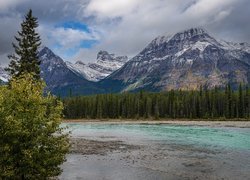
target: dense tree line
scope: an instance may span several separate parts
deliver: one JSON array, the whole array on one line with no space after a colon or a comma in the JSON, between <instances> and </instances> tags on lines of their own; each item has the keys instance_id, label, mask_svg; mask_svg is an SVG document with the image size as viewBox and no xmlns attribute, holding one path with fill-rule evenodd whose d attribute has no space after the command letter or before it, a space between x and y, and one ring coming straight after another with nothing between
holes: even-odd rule
<instances>
[{"instance_id":1,"label":"dense tree line","mask_svg":"<svg viewBox=\"0 0 250 180\"><path fill-rule=\"evenodd\" d=\"M239 86L238 90L233 91L229 85L223 90L216 88L209 90L202 88L199 90L188 91L176 90L165 92L155 93L145 92L133 93L111 94L96 95L90 96L69 97L63 100L65 108L64 111L65 118L156 118L154 119L163 118L191 118L195 119L200 118L228 118L226 119L235 118L250 118L250 92L248 87Z\"/></svg>"}]
</instances>

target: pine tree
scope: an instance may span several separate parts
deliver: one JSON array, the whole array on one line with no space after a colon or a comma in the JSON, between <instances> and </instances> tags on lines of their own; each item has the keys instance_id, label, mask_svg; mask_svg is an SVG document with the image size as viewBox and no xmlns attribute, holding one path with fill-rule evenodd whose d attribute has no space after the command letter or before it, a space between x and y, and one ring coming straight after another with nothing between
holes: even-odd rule
<instances>
[{"instance_id":1,"label":"pine tree","mask_svg":"<svg viewBox=\"0 0 250 180\"><path fill-rule=\"evenodd\" d=\"M25 19L21 24L21 31L18 32L18 36L15 37L15 38L17 42L12 44L15 50L15 54L9 55L9 59L11 60L9 66L9 67L5 69L9 72L12 77L18 77L24 73L31 73L33 74L35 79L40 79L40 66L39 68L40 62L38 56L38 49L41 43L39 34L36 31L37 26L38 28L38 23L37 18L33 17L32 12L32 10L29 10L29 11L25 17Z\"/></svg>"}]
</instances>

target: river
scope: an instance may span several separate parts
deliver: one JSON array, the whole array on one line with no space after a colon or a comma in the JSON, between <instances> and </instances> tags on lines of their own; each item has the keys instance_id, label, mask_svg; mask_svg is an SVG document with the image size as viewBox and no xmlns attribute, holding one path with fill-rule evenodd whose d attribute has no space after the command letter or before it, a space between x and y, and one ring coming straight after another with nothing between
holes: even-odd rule
<instances>
[{"instance_id":1,"label":"river","mask_svg":"<svg viewBox=\"0 0 250 180\"><path fill-rule=\"evenodd\" d=\"M101 180L105 179L112 180L129 180L174 179L172 180L181 179L249 179L250 175L250 128L224 127L209 126L156 124L123 124L101 123L86 124L84 123L66 123L62 126L67 126L71 133L71 137L73 144L73 149L67 157L67 161L62 166L63 172L59 179L72 179Z\"/></svg>"}]
</instances>

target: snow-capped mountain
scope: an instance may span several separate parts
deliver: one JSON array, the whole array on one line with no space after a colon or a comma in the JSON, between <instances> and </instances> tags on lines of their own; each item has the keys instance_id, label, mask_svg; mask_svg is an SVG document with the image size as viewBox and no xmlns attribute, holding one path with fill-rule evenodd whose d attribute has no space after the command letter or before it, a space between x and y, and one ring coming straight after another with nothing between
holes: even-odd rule
<instances>
[{"instance_id":1,"label":"snow-capped mountain","mask_svg":"<svg viewBox=\"0 0 250 180\"><path fill-rule=\"evenodd\" d=\"M74 64L70 62L66 62L67 65L71 70L76 72L80 74L85 78L90 81L92 81L96 82L101 80L102 79L103 79L112 73L120 68L128 61L128 57L126 56L115 56L114 54L110 54L106 51L101 51L97 54L97 58L96 62L86 64L80 61L78 61Z\"/></svg>"},{"instance_id":2,"label":"snow-capped mountain","mask_svg":"<svg viewBox=\"0 0 250 180\"><path fill-rule=\"evenodd\" d=\"M44 80L46 83L48 88L52 93L63 96L70 95L68 94L73 93L74 95L79 94L87 94L98 93L99 89L96 88L94 83L87 80L80 74L76 72L71 70L63 60L58 56L53 53L49 48L45 47L39 51L39 58L41 61L41 66L40 64L41 72L41 76Z\"/></svg>"},{"instance_id":3,"label":"snow-capped mountain","mask_svg":"<svg viewBox=\"0 0 250 180\"><path fill-rule=\"evenodd\" d=\"M128 62L120 69L112 74L102 82L102 84L113 83L120 85L120 91L135 91L140 89L144 89L156 91L168 89L196 89L201 85L206 86L209 88L216 86L224 86L228 83L236 87L241 82L245 84L250 83L250 45L246 43L232 43L220 40L217 40L202 28L194 28L169 36L160 36L155 39L142 51Z\"/></svg>"},{"instance_id":4,"label":"snow-capped mountain","mask_svg":"<svg viewBox=\"0 0 250 180\"><path fill-rule=\"evenodd\" d=\"M3 83L8 82L9 77L8 73L4 70L4 67L0 67L0 81L5 82Z\"/></svg>"},{"instance_id":5,"label":"snow-capped mountain","mask_svg":"<svg viewBox=\"0 0 250 180\"><path fill-rule=\"evenodd\" d=\"M193 28L188 30L180 32L170 36L159 36L152 41L137 55L130 60L125 56L116 56L105 51L100 51L97 56L97 59L95 63L84 64L83 62L79 61L74 64L68 62L64 62L60 57L56 55L47 47L43 47L39 52L39 58L41 61L41 76L45 81L50 91L54 94L66 96L72 92L72 95L106 93L115 92L144 90L157 91L175 89L197 89L201 85L211 88L215 86L224 86L229 83L235 88L239 83L250 84L250 45L247 43L235 43L218 40L201 28ZM7 81L8 77L3 68L0 68L0 80Z\"/></svg>"},{"instance_id":6,"label":"snow-capped mountain","mask_svg":"<svg viewBox=\"0 0 250 180\"><path fill-rule=\"evenodd\" d=\"M47 47L41 47L39 50L38 55L41 62L40 66L42 79L46 82L47 89L53 93L62 96L66 96L72 93L73 95L80 94L84 94L103 93L102 89L98 87L98 84L90 81L83 76L82 72L79 72L74 69L70 68L63 59L58 56L51 50ZM7 82L9 77L7 72L0 65L0 83L3 83ZM98 63L105 60L103 57L99 56ZM117 63L119 59L115 59ZM76 63L80 65L80 62ZM117 65L121 65L118 62Z\"/></svg>"}]
</instances>

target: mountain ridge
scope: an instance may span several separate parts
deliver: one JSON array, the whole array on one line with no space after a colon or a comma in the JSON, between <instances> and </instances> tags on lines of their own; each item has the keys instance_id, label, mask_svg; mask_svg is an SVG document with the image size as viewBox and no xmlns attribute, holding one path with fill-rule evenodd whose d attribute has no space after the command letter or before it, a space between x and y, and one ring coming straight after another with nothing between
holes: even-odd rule
<instances>
[{"instance_id":1,"label":"mountain ridge","mask_svg":"<svg viewBox=\"0 0 250 180\"><path fill-rule=\"evenodd\" d=\"M41 67L41 75L42 79L46 82L47 88L47 90L51 91L51 93L62 96L66 96L74 94L75 95L86 94L101 93L101 89L100 88L96 88L96 84L93 82L89 81L86 79L80 74L75 72L68 68L67 64L58 56L53 53L49 48L45 47L39 52L38 56L41 61L40 69Z\"/></svg>"},{"instance_id":2,"label":"mountain ridge","mask_svg":"<svg viewBox=\"0 0 250 180\"><path fill-rule=\"evenodd\" d=\"M117 70L121 67L128 61L128 57L126 56L116 56L115 54L111 54L106 51L105 51L102 50L98 52L96 61L92 63L83 63L82 61L78 61L74 64L70 62L66 62L67 65L71 70L76 72L82 75L86 80L97 82L103 79L112 73Z\"/></svg>"},{"instance_id":3,"label":"mountain ridge","mask_svg":"<svg viewBox=\"0 0 250 180\"><path fill-rule=\"evenodd\" d=\"M75 95L88 94L111 93L116 93L129 91L132 92L143 90L152 91L161 91L175 89L191 90L198 89L201 85L208 88L219 87L223 87L227 84L231 84L233 88L238 86L240 83L249 84L250 80L250 45L247 43L235 43L217 39L212 36L205 30L201 28L193 28L171 35L167 35L159 36L154 39L140 52L135 56L128 60L128 56L117 56L106 51L100 51L97 55L96 62L86 64L78 60L75 64L65 61L54 53L47 47L40 48L39 57L41 61L41 75L47 85L47 89L53 93L62 96L67 96L71 91ZM4 80L8 79L4 70L0 68L0 79Z\"/></svg>"},{"instance_id":4,"label":"mountain ridge","mask_svg":"<svg viewBox=\"0 0 250 180\"><path fill-rule=\"evenodd\" d=\"M148 89L153 91L157 91L175 89L196 89L201 85L211 88L217 86L225 86L227 83L235 85L241 82L247 84L249 83L250 79L249 73L250 65L250 56L249 52L250 48L247 43L231 43L224 41L218 41L213 37L208 34L208 32L200 28L194 28L169 36L160 36L151 41L140 53L133 58L120 69L111 75L102 82L115 80L121 82L119 83L127 86L119 91L133 91L143 89ZM234 73L235 70L239 73Z\"/></svg>"}]
</instances>

